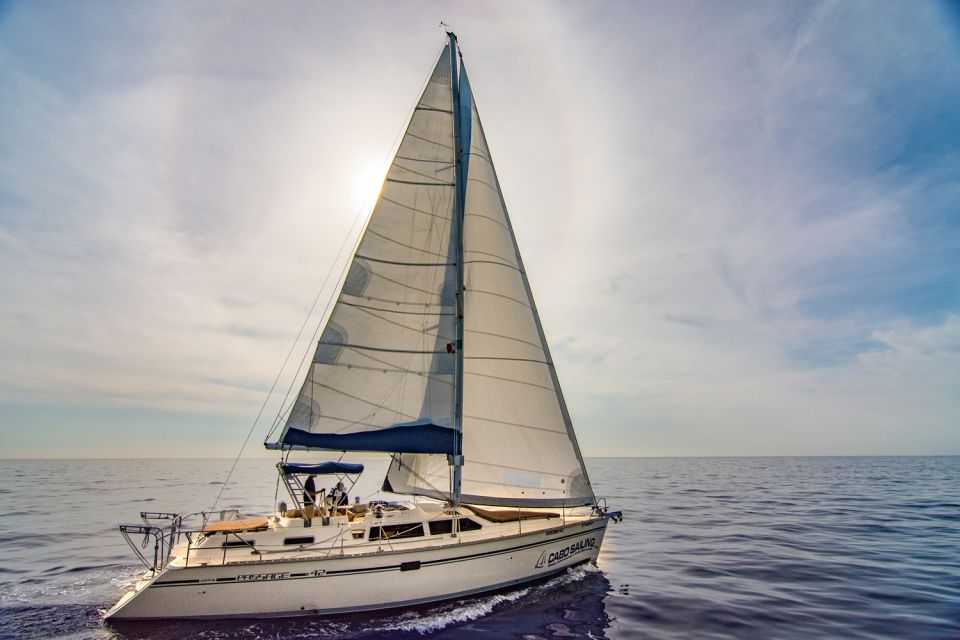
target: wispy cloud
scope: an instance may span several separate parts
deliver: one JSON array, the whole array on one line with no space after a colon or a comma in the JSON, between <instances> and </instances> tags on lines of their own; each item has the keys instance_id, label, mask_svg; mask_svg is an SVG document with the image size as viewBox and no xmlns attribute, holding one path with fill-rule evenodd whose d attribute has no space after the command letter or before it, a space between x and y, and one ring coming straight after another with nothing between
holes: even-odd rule
<instances>
[{"instance_id":1,"label":"wispy cloud","mask_svg":"<svg viewBox=\"0 0 960 640\"><path fill-rule=\"evenodd\" d=\"M749 453L958 452L960 231L956 216L960 89L955 34L939 5L533 3L442 6L442 17L460 30L484 123L562 381L587 453ZM33 414L37 437L20 441L18 453L38 451L45 437L70 429L36 407L81 406L137 430L136 410L180 412L246 429L354 219L357 205L350 188L359 173L382 160L440 45L437 3L243 6L11 4L0 17L0 343L0 402L15 408L1 426L12 431ZM223 425L206 442L232 437Z\"/></svg>"}]
</instances>

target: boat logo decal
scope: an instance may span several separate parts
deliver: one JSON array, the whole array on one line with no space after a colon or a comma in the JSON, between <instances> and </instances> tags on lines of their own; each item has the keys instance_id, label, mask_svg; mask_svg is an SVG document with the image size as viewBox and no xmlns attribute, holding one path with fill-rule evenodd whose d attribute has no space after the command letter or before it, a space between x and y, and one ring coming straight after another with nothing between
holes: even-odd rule
<instances>
[{"instance_id":1,"label":"boat logo decal","mask_svg":"<svg viewBox=\"0 0 960 640\"><path fill-rule=\"evenodd\" d=\"M236 578L236 582L264 581L275 580L282 580L294 577L314 577L326 574L326 570L320 569L303 573L278 572L272 573L239 574Z\"/></svg>"},{"instance_id":2,"label":"boat logo decal","mask_svg":"<svg viewBox=\"0 0 960 640\"><path fill-rule=\"evenodd\" d=\"M541 553L539 558L536 563L535 568L549 567L581 553L596 548L596 537L588 537L570 544L558 550L549 552L545 551Z\"/></svg>"}]
</instances>

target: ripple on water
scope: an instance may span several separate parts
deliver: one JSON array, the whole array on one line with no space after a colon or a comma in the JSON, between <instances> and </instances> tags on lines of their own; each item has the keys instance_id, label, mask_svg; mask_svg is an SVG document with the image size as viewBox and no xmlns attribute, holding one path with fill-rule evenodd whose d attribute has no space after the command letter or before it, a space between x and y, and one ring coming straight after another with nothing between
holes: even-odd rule
<instances>
[{"instance_id":1,"label":"ripple on water","mask_svg":"<svg viewBox=\"0 0 960 640\"><path fill-rule=\"evenodd\" d=\"M864 638L960 638L960 458L719 458L715 459L600 459L587 461L596 492L627 515L623 523L610 527L601 555L601 571L579 570L547 584L392 614L220 623L175 622L118 628L103 626L102 615L143 573L116 531L116 523L136 521L145 501L155 510L188 513L210 507L231 461L65 461L62 474L39 478L42 464L35 461L0 461L0 635L13 637L132 638L445 638L541 638L564 637L658 638L823 637ZM222 504L245 504L245 512L265 511L274 504L274 461L242 460Z\"/></svg>"}]
</instances>

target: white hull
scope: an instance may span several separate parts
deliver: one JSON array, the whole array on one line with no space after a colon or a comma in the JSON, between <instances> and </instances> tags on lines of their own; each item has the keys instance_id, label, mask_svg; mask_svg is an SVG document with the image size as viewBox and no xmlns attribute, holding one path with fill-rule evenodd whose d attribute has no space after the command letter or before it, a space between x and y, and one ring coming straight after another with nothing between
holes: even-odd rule
<instances>
[{"instance_id":1,"label":"white hull","mask_svg":"<svg viewBox=\"0 0 960 640\"><path fill-rule=\"evenodd\" d=\"M236 562L211 566L170 567L142 582L106 615L111 620L142 620L172 618L248 618L330 614L383 609L428 603L495 590L550 577L572 566L596 561L609 518L599 517L519 534L483 540L457 542L436 546L308 558Z\"/></svg>"}]
</instances>

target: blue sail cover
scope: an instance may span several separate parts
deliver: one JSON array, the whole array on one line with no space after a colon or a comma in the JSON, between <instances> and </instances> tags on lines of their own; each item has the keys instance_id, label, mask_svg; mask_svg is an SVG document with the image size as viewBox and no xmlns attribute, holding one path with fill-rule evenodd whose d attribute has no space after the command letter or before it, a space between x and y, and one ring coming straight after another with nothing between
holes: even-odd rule
<instances>
[{"instance_id":1,"label":"blue sail cover","mask_svg":"<svg viewBox=\"0 0 960 640\"><path fill-rule=\"evenodd\" d=\"M321 475L344 474L361 474L365 467L361 464L328 461L320 463L285 463L281 465L282 472L289 474L310 474Z\"/></svg>"},{"instance_id":2,"label":"blue sail cover","mask_svg":"<svg viewBox=\"0 0 960 640\"><path fill-rule=\"evenodd\" d=\"M314 433L292 427L287 429L282 441L283 445L298 448L346 451L371 451L376 452L438 454L461 455L460 436L453 428L439 426L428 422L415 422L400 424L381 429L343 434L329 433Z\"/></svg>"}]
</instances>

